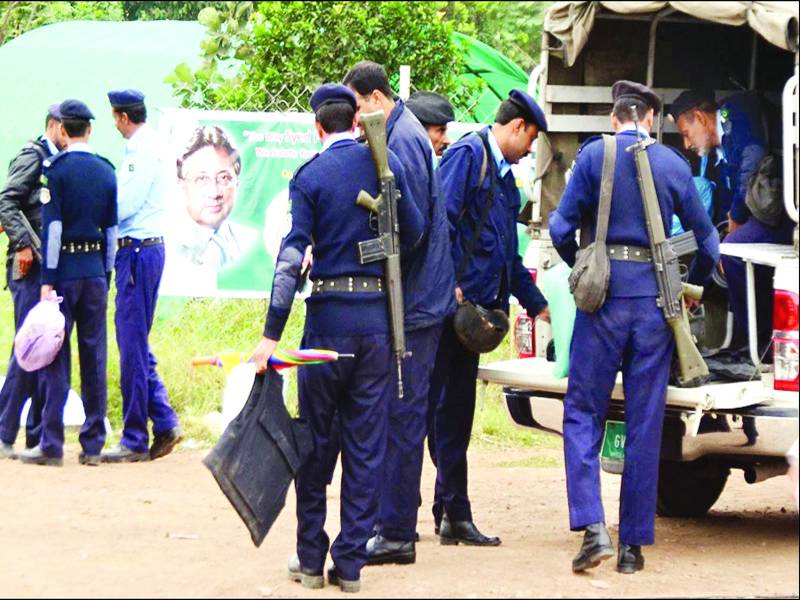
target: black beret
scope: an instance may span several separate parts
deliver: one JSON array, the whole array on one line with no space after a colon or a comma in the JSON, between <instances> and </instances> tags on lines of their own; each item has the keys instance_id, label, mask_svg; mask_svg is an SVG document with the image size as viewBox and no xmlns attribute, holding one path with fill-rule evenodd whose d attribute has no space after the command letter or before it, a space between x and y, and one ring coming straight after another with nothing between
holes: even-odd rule
<instances>
[{"instance_id":1,"label":"black beret","mask_svg":"<svg viewBox=\"0 0 800 600\"><path fill-rule=\"evenodd\" d=\"M59 106L59 110L63 119L71 119L88 121L95 118L94 116L86 104L78 100L73 99L69 99L62 102Z\"/></svg>"},{"instance_id":2,"label":"black beret","mask_svg":"<svg viewBox=\"0 0 800 600\"><path fill-rule=\"evenodd\" d=\"M444 125L451 121L455 120L454 110L451 104L444 96L428 91L417 91L412 94L405 103L408 108L417 118L422 124L439 125Z\"/></svg>"},{"instance_id":3,"label":"black beret","mask_svg":"<svg viewBox=\"0 0 800 600\"><path fill-rule=\"evenodd\" d=\"M124 89L122 90L113 90L108 92L107 94L110 104L114 107L131 107L144 104L144 94L138 90L132 89Z\"/></svg>"},{"instance_id":4,"label":"black beret","mask_svg":"<svg viewBox=\"0 0 800 600\"><path fill-rule=\"evenodd\" d=\"M526 122L535 124L540 131L547 132L547 122L543 111L532 97L525 92L519 89L512 89L509 93L508 100L520 109L524 113Z\"/></svg>"},{"instance_id":5,"label":"black beret","mask_svg":"<svg viewBox=\"0 0 800 600\"><path fill-rule=\"evenodd\" d=\"M642 84L636 82L625 80L621 80L614 83L612 87L612 99L615 104L618 100L633 99L638 100L653 109L656 115L662 110L662 102L658 95L650 88Z\"/></svg>"},{"instance_id":6,"label":"black beret","mask_svg":"<svg viewBox=\"0 0 800 600\"><path fill-rule=\"evenodd\" d=\"M704 104L710 104L716 107L716 100L713 90L705 89L693 89L682 92L672 103L668 112L671 118L675 121L684 113L690 110L698 107Z\"/></svg>"},{"instance_id":7,"label":"black beret","mask_svg":"<svg viewBox=\"0 0 800 600\"><path fill-rule=\"evenodd\" d=\"M341 84L327 83L318 87L309 100L312 110L316 113L321 107L329 104L342 103L349 104L355 112L357 108L356 98L353 92L347 87Z\"/></svg>"}]
</instances>

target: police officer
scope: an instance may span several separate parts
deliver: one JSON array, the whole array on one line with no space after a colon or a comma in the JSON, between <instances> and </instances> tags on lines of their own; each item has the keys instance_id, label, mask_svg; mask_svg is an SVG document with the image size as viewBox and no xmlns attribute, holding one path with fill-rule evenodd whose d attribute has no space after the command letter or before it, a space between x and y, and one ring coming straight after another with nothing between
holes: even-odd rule
<instances>
[{"instance_id":1,"label":"police officer","mask_svg":"<svg viewBox=\"0 0 800 600\"><path fill-rule=\"evenodd\" d=\"M108 96L117 129L126 140L125 156L118 177L119 192L118 203L119 232L118 249L115 259L116 306L115 317L117 343L119 348L123 419L123 434L118 446L102 454L102 462L132 462L158 458L169 453L182 438L177 415L170 405L166 389L156 370L157 361L149 347L148 336L152 325L164 263L163 216L165 203L171 179L168 165L162 155L157 137L146 121L147 115L143 94L137 90L112 90ZM148 418L153 421L154 441L148 452Z\"/></svg>"},{"instance_id":2,"label":"police officer","mask_svg":"<svg viewBox=\"0 0 800 600\"><path fill-rule=\"evenodd\" d=\"M605 417L617 372L622 370L626 421L625 466L622 480L617 571L630 574L644 567L641 545L653 544L658 466L665 400L674 346L673 336L656 301L658 292L652 260L621 259L618 252L612 257L610 280L604 305L592 315L578 310L571 347L569 380L564 409L564 438L570 529L586 531L583 544L571 567L579 573L614 555L600 496L599 454ZM661 101L652 90L636 82L620 81L612 86L613 108L611 119L616 136L616 157L607 240L608 245L622 245L648 253L650 245L633 154L625 150L636 142L637 135L648 135L655 114L661 109ZM698 284L708 276L718 257L718 236L698 196L687 161L675 149L656 143L647 148L664 224L671 222L676 213L686 231L693 230L700 247L687 279ZM574 168L558 208L550 216L550 234L557 251L568 264L573 266L578 248L574 236L582 222L596 224L603 159L603 142L595 135L579 149ZM630 106L635 106L641 119L638 130Z\"/></svg>"},{"instance_id":3,"label":"police officer","mask_svg":"<svg viewBox=\"0 0 800 600\"><path fill-rule=\"evenodd\" d=\"M509 310L509 294L513 293L530 315L549 318L548 304L533 282L519 255L516 222L521 205L520 195L511 167L528 153L539 132L548 130L542 110L529 95L520 90L512 90L507 99L500 104L494 124L453 144L440 163L439 172L450 224L453 262L456 266L455 297L460 304L466 300L488 309ZM437 354L431 390L436 406L429 434L433 436L437 473L433 513L442 544L500 545L500 538L483 535L474 525L467 487L467 453L473 421L479 354L465 347L458 339L452 318L447 321Z\"/></svg>"},{"instance_id":4,"label":"police officer","mask_svg":"<svg viewBox=\"0 0 800 600\"><path fill-rule=\"evenodd\" d=\"M309 421L315 445L314 453L296 476L298 529L296 546L300 564L290 574L308 587L323 587L323 568L330 541L324 529L326 509L326 487L332 476L331 447L340 437L331 430L334 416L338 414L342 455L341 531L330 549L334 564L328 572L329 582L351 592L360 589L360 571L367 559L366 546L376 520L387 435L389 403L396 388L381 263L359 264L357 242L374 237L369 212L355 204L360 189L375 196L378 191L376 171L368 148L354 141L356 98L348 88L338 84L325 84L315 91L310 102L316 116L316 130L323 144L322 151L298 169L290 184L292 226L279 251L263 337L254 354L257 372L264 372L283 332L293 301L306 248L313 245L314 260L311 272L313 291L308 299L303 345L354 354L355 358L298 369L299 414ZM389 162L402 195L397 207L402 245L408 249L420 240L423 226L401 162L390 151Z\"/></svg>"},{"instance_id":5,"label":"police officer","mask_svg":"<svg viewBox=\"0 0 800 600\"><path fill-rule=\"evenodd\" d=\"M758 97L751 93L734 94L717 105L713 91L687 90L678 96L670 108L670 114L683 138L685 147L701 156L707 155L716 149L718 213L728 218L728 234L723 241L727 243L767 243L790 244L792 240L793 223L782 210L778 223L769 224L752 215L745 202L749 181L757 172L759 163L769 150L763 112ZM732 344L734 348L746 345L748 326L745 266L741 258L724 255L721 260L729 290L729 300L734 319L734 333ZM759 348L764 349L772 337L772 268L758 266L755 275Z\"/></svg>"},{"instance_id":6,"label":"police officer","mask_svg":"<svg viewBox=\"0 0 800 600\"><path fill-rule=\"evenodd\" d=\"M442 291L454 288L453 264L450 256L446 207L436 188L430 141L424 128L402 100L393 94L384 68L376 62L363 61L353 66L343 80L355 94L359 112L366 113L380 110L385 114L388 146L397 155L404 167L410 191L424 220L425 237L420 245L403 258L404 324L409 357L403 363L404 399L394 397L390 405L390 423L379 523L380 533L369 544L370 564L415 562L415 541L431 375L444 321L455 309L454 297Z\"/></svg>"},{"instance_id":7,"label":"police officer","mask_svg":"<svg viewBox=\"0 0 800 600\"><path fill-rule=\"evenodd\" d=\"M454 110L448 99L437 93L426 91L418 91L411 94L406 103L406 107L414 114L426 130L433 146L435 156L441 157L451 142L447 134L447 124L455 119Z\"/></svg>"},{"instance_id":8,"label":"police officer","mask_svg":"<svg viewBox=\"0 0 800 600\"><path fill-rule=\"evenodd\" d=\"M43 161L57 153L66 145L61 132L61 118L58 104L53 104L48 109L46 120L46 133L27 143L11 162L7 182L0 195L0 222L9 238L7 266L7 282L12 294L14 308L15 330L20 327L28 311L38 302L40 295L40 265L33 250L34 242L20 215L24 215L37 237L41 238L41 174ZM38 444L42 404L36 371L29 373L21 369L17 363L12 350L6 373L6 378L0 393L0 458L14 458L13 447L20 425L20 414L26 399L30 397L31 401L26 429L26 447L30 448Z\"/></svg>"},{"instance_id":9,"label":"police officer","mask_svg":"<svg viewBox=\"0 0 800 600\"><path fill-rule=\"evenodd\" d=\"M83 102L70 99L61 103L62 129L67 141L67 150L44 162L41 197L43 228L41 299L48 298L54 290L63 299L60 306L65 318L66 338L54 361L40 372L44 396L40 445L20 453L19 459L27 464L62 465L64 436L63 413L70 385L70 335L73 324L77 326L80 361L82 399L86 418L79 435L82 451L78 457L81 464L98 465L106 434L104 423L107 397L106 374L106 314L108 287L116 249L117 225L116 177L112 163L93 152L88 143L93 115Z\"/></svg>"}]
</instances>

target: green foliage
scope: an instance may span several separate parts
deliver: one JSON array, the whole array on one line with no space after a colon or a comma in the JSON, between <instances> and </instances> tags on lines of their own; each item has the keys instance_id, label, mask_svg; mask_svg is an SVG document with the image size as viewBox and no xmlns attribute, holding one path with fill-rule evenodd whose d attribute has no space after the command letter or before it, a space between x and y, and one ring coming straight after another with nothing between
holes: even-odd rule
<instances>
[{"instance_id":1,"label":"green foliage","mask_svg":"<svg viewBox=\"0 0 800 600\"><path fill-rule=\"evenodd\" d=\"M33 1L26 2L16 1L0 2L0 45L26 32L45 25L59 22L75 20L103 20L118 21L123 19L123 3L118 1L73 1L67 2Z\"/></svg>"},{"instance_id":2,"label":"green foliage","mask_svg":"<svg viewBox=\"0 0 800 600\"><path fill-rule=\"evenodd\" d=\"M414 85L419 89L436 89L444 93L455 92L455 78L460 71L462 58L460 50L451 39L452 23L443 19L445 3L441 2L263 2L254 11L252 2L230 3L226 12L204 8L198 19L208 28L208 37L203 43L205 62L191 78L177 71L168 78L185 106L231 109L252 108L261 109L280 100L289 106L305 106L309 89L326 81L340 81L351 66L360 60L369 59L384 65L390 76L396 76L402 63L412 65ZM234 76L223 77L221 71L235 60L243 61Z\"/></svg>"},{"instance_id":3,"label":"green foliage","mask_svg":"<svg viewBox=\"0 0 800 600\"><path fill-rule=\"evenodd\" d=\"M201 10L210 6L215 7L220 10L224 10L228 2L174 1L133 0L121 2L124 20L131 21L167 20L190 21L196 20Z\"/></svg>"}]
</instances>

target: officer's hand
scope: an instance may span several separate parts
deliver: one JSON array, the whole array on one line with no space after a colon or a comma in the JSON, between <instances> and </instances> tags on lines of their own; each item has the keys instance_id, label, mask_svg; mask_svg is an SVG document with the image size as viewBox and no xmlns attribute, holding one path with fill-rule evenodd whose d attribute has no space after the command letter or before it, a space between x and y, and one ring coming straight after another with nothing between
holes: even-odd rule
<instances>
[{"instance_id":1,"label":"officer's hand","mask_svg":"<svg viewBox=\"0 0 800 600\"><path fill-rule=\"evenodd\" d=\"M276 349L278 343L277 341L263 336L253 355L253 360L256 367L256 373L261 374L266 372L268 365L268 361Z\"/></svg>"},{"instance_id":2,"label":"officer's hand","mask_svg":"<svg viewBox=\"0 0 800 600\"><path fill-rule=\"evenodd\" d=\"M26 276L33 262L33 253L31 247L25 247L15 252L15 261L17 262L20 273L24 277Z\"/></svg>"},{"instance_id":3,"label":"officer's hand","mask_svg":"<svg viewBox=\"0 0 800 600\"><path fill-rule=\"evenodd\" d=\"M40 300L43 301L48 299L50 295L50 294L54 289L53 285L48 285L46 284L41 286L40 296Z\"/></svg>"},{"instance_id":4,"label":"officer's hand","mask_svg":"<svg viewBox=\"0 0 800 600\"><path fill-rule=\"evenodd\" d=\"M537 316L537 318L544 321L549 323L551 319L549 306L546 306Z\"/></svg>"},{"instance_id":5,"label":"officer's hand","mask_svg":"<svg viewBox=\"0 0 800 600\"><path fill-rule=\"evenodd\" d=\"M313 264L312 246L310 245L306 247L303 260L301 266L301 273L305 273Z\"/></svg>"},{"instance_id":6,"label":"officer's hand","mask_svg":"<svg viewBox=\"0 0 800 600\"><path fill-rule=\"evenodd\" d=\"M456 300L459 305L463 303L464 302L464 298L463 293L460 287L456 287L455 290L455 296Z\"/></svg>"},{"instance_id":7,"label":"officer's hand","mask_svg":"<svg viewBox=\"0 0 800 600\"><path fill-rule=\"evenodd\" d=\"M733 233L737 229L742 226L734 220L731 216L729 212L728 214L728 234Z\"/></svg>"}]
</instances>

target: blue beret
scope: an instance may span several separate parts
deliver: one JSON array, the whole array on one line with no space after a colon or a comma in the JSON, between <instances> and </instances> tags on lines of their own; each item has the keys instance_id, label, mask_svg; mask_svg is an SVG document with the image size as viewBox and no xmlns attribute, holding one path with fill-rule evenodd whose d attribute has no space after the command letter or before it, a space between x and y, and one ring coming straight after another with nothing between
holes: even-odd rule
<instances>
[{"instance_id":1,"label":"blue beret","mask_svg":"<svg viewBox=\"0 0 800 600\"><path fill-rule=\"evenodd\" d=\"M681 115L690 110L695 109L703 105L717 107L714 91L709 89L700 90L696 89L693 90L687 90L683 92L673 101L668 112L675 122Z\"/></svg>"},{"instance_id":2,"label":"blue beret","mask_svg":"<svg viewBox=\"0 0 800 600\"><path fill-rule=\"evenodd\" d=\"M408 108L417 118L422 123L428 125L444 125L451 121L455 120L454 110L447 98L433 92L425 91L417 91L412 94L405 103Z\"/></svg>"},{"instance_id":3,"label":"blue beret","mask_svg":"<svg viewBox=\"0 0 800 600\"><path fill-rule=\"evenodd\" d=\"M509 93L508 101L510 101L522 111L525 116L525 120L536 125L540 131L547 132L547 122L543 111L532 97L524 91L517 89L512 89Z\"/></svg>"},{"instance_id":4,"label":"blue beret","mask_svg":"<svg viewBox=\"0 0 800 600\"><path fill-rule=\"evenodd\" d=\"M47 112L48 116L60 121L62 118L60 110L60 105L57 103L49 105Z\"/></svg>"},{"instance_id":5,"label":"blue beret","mask_svg":"<svg viewBox=\"0 0 800 600\"><path fill-rule=\"evenodd\" d=\"M331 83L327 83L320 86L311 96L310 103L312 110L316 113L321 107L329 104L342 103L349 104L355 112L357 105L354 93L344 85Z\"/></svg>"},{"instance_id":6,"label":"blue beret","mask_svg":"<svg viewBox=\"0 0 800 600\"><path fill-rule=\"evenodd\" d=\"M94 116L86 104L78 100L73 99L69 99L63 101L59 106L59 110L63 119L75 119L88 121L95 118Z\"/></svg>"},{"instance_id":7,"label":"blue beret","mask_svg":"<svg viewBox=\"0 0 800 600\"><path fill-rule=\"evenodd\" d=\"M619 100L630 99L638 100L653 109L655 114L660 113L662 106L662 102L659 96L653 90L646 86L636 82L625 80L621 80L614 83L612 87L612 99L615 103Z\"/></svg>"},{"instance_id":8,"label":"blue beret","mask_svg":"<svg viewBox=\"0 0 800 600\"><path fill-rule=\"evenodd\" d=\"M121 90L113 90L108 92L107 94L110 104L114 107L127 107L139 105L144 103L144 94L138 90L130 89L125 89Z\"/></svg>"}]
</instances>

